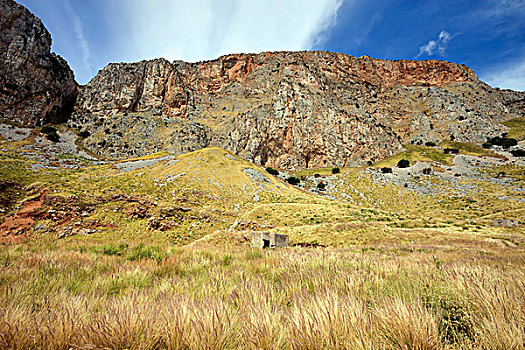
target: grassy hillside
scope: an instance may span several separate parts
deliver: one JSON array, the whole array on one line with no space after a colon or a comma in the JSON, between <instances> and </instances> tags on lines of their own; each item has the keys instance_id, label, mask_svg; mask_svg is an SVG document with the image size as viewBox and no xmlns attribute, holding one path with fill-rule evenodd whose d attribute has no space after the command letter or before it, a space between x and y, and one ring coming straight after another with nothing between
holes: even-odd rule
<instances>
[{"instance_id":1,"label":"grassy hillside","mask_svg":"<svg viewBox=\"0 0 525 350\"><path fill-rule=\"evenodd\" d=\"M210 148L178 156L165 152L118 162L100 163L71 154L58 154L32 147L40 136L36 133L22 141L0 140L1 237L0 262L0 348L256 349L440 349L491 348L520 349L525 342L524 269L525 168L504 161L471 144L447 143L439 146L458 148L464 156L445 155L440 148L407 146L405 152L368 168L345 168L333 176L330 168L306 170L292 175L305 177L299 188L290 185L262 169L219 148ZM250 249L251 234L258 231L289 234L291 247L276 251ZM399 159L428 162L436 174L422 174L411 168L384 175L376 168L395 165ZM29 229L7 234L5 222L32 222ZM493 219L517 219L520 227L494 227ZM320 181L327 185L322 191L316 187Z\"/></svg>"}]
</instances>

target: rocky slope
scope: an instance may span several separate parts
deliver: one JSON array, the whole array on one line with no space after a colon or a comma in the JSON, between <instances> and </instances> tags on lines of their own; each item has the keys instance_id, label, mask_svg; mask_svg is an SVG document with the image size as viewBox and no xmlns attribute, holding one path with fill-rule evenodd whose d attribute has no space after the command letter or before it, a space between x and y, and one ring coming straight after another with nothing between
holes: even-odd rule
<instances>
[{"instance_id":1,"label":"rocky slope","mask_svg":"<svg viewBox=\"0 0 525 350\"><path fill-rule=\"evenodd\" d=\"M50 52L51 42L51 36L40 20L25 8L11 0L0 0L0 118L31 126L51 122L65 122L72 110L77 92L77 86L73 73L64 59Z\"/></svg>"},{"instance_id":2,"label":"rocky slope","mask_svg":"<svg viewBox=\"0 0 525 350\"><path fill-rule=\"evenodd\" d=\"M466 66L440 61L389 61L325 52L270 52L258 54L239 54L224 56L212 61L194 63L172 62L163 59L127 64L110 64L82 89L70 124L91 134L85 142L86 146L99 154L116 158L129 155L140 155L164 149L183 153L212 145L222 147L258 164L291 169L339 165L346 166L372 162L389 156L398 151L403 143L420 143L452 139L458 141L480 142L505 132L505 127L496 123L523 115L524 93L494 89L479 80L474 72Z\"/></svg>"}]
</instances>

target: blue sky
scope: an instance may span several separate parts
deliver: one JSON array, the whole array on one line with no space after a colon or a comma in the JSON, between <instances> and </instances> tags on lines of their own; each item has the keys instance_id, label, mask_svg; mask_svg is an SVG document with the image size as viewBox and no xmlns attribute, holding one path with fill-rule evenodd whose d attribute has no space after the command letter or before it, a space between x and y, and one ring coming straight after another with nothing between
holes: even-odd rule
<instances>
[{"instance_id":1,"label":"blue sky","mask_svg":"<svg viewBox=\"0 0 525 350\"><path fill-rule=\"evenodd\" d=\"M481 79L493 86L525 91L525 0L263 0L17 0L41 18L53 37L53 50L67 59L80 83L85 84L102 68L110 62L129 62L159 57L189 61L213 59L223 54L239 52L257 52L273 50L324 50L341 52L356 56L366 55L384 59L440 59L465 64L471 67Z\"/></svg>"}]
</instances>

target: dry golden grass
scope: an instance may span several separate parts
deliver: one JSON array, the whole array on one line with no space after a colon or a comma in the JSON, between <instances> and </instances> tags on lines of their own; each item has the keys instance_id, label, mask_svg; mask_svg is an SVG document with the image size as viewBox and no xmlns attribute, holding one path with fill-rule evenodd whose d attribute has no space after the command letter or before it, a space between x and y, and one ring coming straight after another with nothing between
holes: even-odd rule
<instances>
[{"instance_id":1,"label":"dry golden grass","mask_svg":"<svg viewBox=\"0 0 525 350\"><path fill-rule=\"evenodd\" d=\"M404 254L293 248L280 251L260 251L242 247L226 249L161 246L153 249L163 253L159 258L145 254L135 259L131 259L132 246L120 257L82 244L74 249L65 245L46 248L35 242L4 247L0 255L0 347L8 349L68 348L85 349L354 349L521 349L525 341L525 275L523 259L439 252L434 255L422 252Z\"/></svg>"}]
</instances>

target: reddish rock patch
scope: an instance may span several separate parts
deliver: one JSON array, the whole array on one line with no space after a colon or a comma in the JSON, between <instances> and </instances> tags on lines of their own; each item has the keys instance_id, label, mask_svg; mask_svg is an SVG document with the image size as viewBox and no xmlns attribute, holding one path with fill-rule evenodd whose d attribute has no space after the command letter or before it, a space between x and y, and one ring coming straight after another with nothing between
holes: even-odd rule
<instances>
[{"instance_id":1,"label":"reddish rock patch","mask_svg":"<svg viewBox=\"0 0 525 350\"><path fill-rule=\"evenodd\" d=\"M0 234L3 236L13 235L17 236L29 232L32 228L35 222L34 217L37 215L43 204L45 195L46 195L47 191L43 191L36 199L29 201L25 202L20 210L15 214L7 217L4 221L0 226Z\"/></svg>"}]
</instances>

